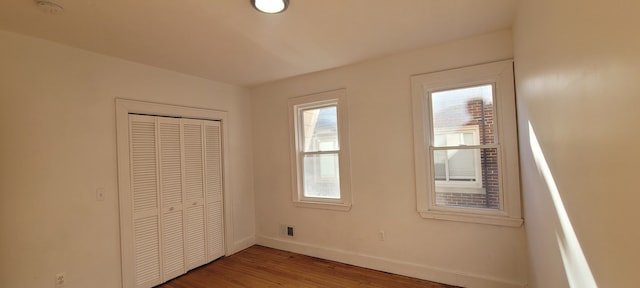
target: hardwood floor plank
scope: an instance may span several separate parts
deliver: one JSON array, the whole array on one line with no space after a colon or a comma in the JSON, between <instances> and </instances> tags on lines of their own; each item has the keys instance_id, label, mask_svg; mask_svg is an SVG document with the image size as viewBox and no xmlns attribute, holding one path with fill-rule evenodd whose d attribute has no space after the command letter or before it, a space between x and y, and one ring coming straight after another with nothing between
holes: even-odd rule
<instances>
[{"instance_id":1,"label":"hardwood floor plank","mask_svg":"<svg viewBox=\"0 0 640 288\"><path fill-rule=\"evenodd\" d=\"M346 287L399 288L456 288L451 286L354 266L256 245L231 256L222 258L204 266L197 268L182 276L156 287L157 288L210 288L223 287L227 288L280 287L303 288L342 288Z\"/></svg>"}]
</instances>

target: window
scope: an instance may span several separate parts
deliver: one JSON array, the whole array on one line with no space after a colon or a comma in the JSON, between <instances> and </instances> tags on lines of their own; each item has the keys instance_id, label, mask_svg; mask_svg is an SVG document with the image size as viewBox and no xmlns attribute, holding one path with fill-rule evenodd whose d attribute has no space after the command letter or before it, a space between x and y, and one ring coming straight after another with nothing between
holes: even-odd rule
<instances>
[{"instance_id":1,"label":"window","mask_svg":"<svg viewBox=\"0 0 640 288\"><path fill-rule=\"evenodd\" d=\"M412 77L414 128L414 146L418 211L423 218L430 218L502 225L518 226L522 224L520 203L518 159L512 60L421 75Z\"/></svg>"},{"instance_id":2,"label":"window","mask_svg":"<svg viewBox=\"0 0 640 288\"><path fill-rule=\"evenodd\" d=\"M349 183L348 132L346 122L347 117L346 96L345 90L336 90L312 95L293 98L289 100L290 119L291 125L292 153L291 157L293 201L298 206L344 210L349 210L351 206L351 197Z\"/></svg>"}]
</instances>

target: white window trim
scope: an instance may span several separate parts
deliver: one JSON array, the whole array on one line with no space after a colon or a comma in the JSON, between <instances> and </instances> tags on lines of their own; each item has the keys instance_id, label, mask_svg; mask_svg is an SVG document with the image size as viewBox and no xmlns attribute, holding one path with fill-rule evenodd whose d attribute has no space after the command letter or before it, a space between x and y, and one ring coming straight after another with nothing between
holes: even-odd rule
<instances>
[{"instance_id":1,"label":"white window trim","mask_svg":"<svg viewBox=\"0 0 640 288\"><path fill-rule=\"evenodd\" d=\"M412 88L414 139L415 172L417 200L417 211L424 218L456 221L518 227L522 225L521 204L518 155L514 81L512 60L491 63L413 76L411 80ZM430 147L432 143L430 111L431 106L429 101L431 93L446 90L483 85L494 84L494 110L497 126L498 157L501 205L499 210L471 208L444 207L435 205L435 182L430 156Z\"/></svg>"},{"instance_id":2,"label":"white window trim","mask_svg":"<svg viewBox=\"0 0 640 288\"><path fill-rule=\"evenodd\" d=\"M289 108L290 135L291 145L291 166L292 198L293 204L299 207L315 208L347 211L351 209L352 203L352 199L350 185L350 174L347 106L346 89L340 89L301 97L290 98L288 102ZM301 130L299 118L300 111L306 110L312 108L318 108L335 105L337 108L337 117L339 149L338 151L340 190L340 199L312 197L305 197L302 185L303 170L302 161L303 152L299 135ZM332 150L327 152L336 152Z\"/></svg>"}]
</instances>

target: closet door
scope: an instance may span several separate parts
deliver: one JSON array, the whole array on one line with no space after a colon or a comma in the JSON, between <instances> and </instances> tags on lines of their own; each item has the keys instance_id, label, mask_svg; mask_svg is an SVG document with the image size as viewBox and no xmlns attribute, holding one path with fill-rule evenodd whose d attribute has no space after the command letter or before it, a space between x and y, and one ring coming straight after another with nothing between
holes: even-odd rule
<instances>
[{"instance_id":1,"label":"closet door","mask_svg":"<svg viewBox=\"0 0 640 288\"><path fill-rule=\"evenodd\" d=\"M206 182L206 202L207 216L206 220L207 228L207 262L212 261L220 257L224 256L224 239L223 216L222 171L221 167L222 159L221 131L220 122L216 121L203 121L204 125L205 142Z\"/></svg>"},{"instance_id":2,"label":"closet door","mask_svg":"<svg viewBox=\"0 0 640 288\"><path fill-rule=\"evenodd\" d=\"M154 116L129 115L131 192L132 215L130 214L133 229L132 233L134 280L134 287L150 287L161 283L160 230L159 219L158 174L156 121Z\"/></svg>"},{"instance_id":3,"label":"closet door","mask_svg":"<svg viewBox=\"0 0 640 288\"><path fill-rule=\"evenodd\" d=\"M189 270L207 263L206 252L205 248L206 242L206 233L205 226L206 216L205 212L204 163L203 158L204 154L203 147L204 143L203 134L203 126L201 120L186 119L181 119L183 134L183 154L184 164L185 200L184 206L185 216L185 233L186 269Z\"/></svg>"},{"instance_id":4,"label":"closet door","mask_svg":"<svg viewBox=\"0 0 640 288\"><path fill-rule=\"evenodd\" d=\"M221 127L218 121L199 120L137 115L129 115L129 157L128 166L130 181L128 188L121 190L121 229L123 253L123 283L125 288L146 288L155 286L183 274L189 270L205 264L224 255L223 203L222 198L222 160Z\"/></svg>"},{"instance_id":5,"label":"closet door","mask_svg":"<svg viewBox=\"0 0 640 288\"><path fill-rule=\"evenodd\" d=\"M183 185L182 176L183 172L182 157L182 143L180 119L163 117L156 117L158 127L159 141L160 179L161 217L163 274L162 280L165 281L185 273L184 235L183 192Z\"/></svg>"}]
</instances>

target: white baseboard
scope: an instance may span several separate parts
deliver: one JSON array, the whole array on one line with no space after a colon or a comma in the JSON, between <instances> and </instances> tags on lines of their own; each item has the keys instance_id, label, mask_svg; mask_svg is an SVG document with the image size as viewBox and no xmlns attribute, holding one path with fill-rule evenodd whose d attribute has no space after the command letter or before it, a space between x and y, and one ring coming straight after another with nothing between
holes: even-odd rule
<instances>
[{"instance_id":1,"label":"white baseboard","mask_svg":"<svg viewBox=\"0 0 640 288\"><path fill-rule=\"evenodd\" d=\"M256 239L255 234L251 236L247 237L234 242L230 248L227 252L227 256L231 255L248 248L256 244Z\"/></svg>"},{"instance_id":2,"label":"white baseboard","mask_svg":"<svg viewBox=\"0 0 640 288\"><path fill-rule=\"evenodd\" d=\"M256 244L268 247L320 258L376 270L407 276L441 283L458 286L472 288L526 288L528 284L516 283L512 281L464 273L413 263L401 261L380 257L356 253L348 251L292 241L287 239L283 239L257 235L256 238Z\"/></svg>"}]
</instances>

